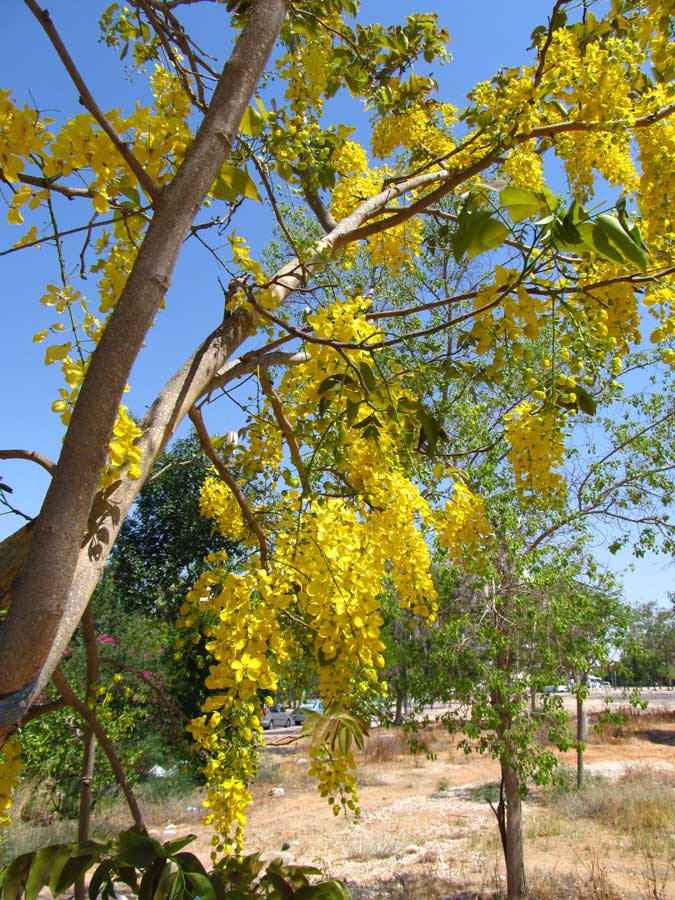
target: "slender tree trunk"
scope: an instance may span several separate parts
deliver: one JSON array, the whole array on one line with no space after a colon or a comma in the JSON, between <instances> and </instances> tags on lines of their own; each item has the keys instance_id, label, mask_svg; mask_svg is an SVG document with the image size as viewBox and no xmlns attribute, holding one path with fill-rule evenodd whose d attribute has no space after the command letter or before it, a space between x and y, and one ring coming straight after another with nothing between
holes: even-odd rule
<instances>
[{"instance_id":1,"label":"slender tree trunk","mask_svg":"<svg viewBox=\"0 0 675 900\"><path fill-rule=\"evenodd\" d=\"M96 735L90 723L86 721L85 726L81 778L78 826L78 841L82 843L90 838L91 817L93 802L93 784L95 769ZM88 703L93 700L99 672L99 662L91 601L83 615L82 624L86 654L86 689L85 693ZM84 876L75 883L75 900L85 900L86 894Z\"/></svg>"},{"instance_id":2,"label":"slender tree trunk","mask_svg":"<svg viewBox=\"0 0 675 900\"><path fill-rule=\"evenodd\" d=\"M400 725L402 721L403 706L404 700L404 694L403 689L397 686L395 694L395 708L394 725Z\"/></svg>"},{"instance_id":3,"label":"slender tree trunk","mask_svg":"<svg viewBox=\"0 0 675 900\"><path fill-rule=\"evenodd\" d=\"M521 788L520 779L516 770L504 760L500 760L501 769L504 788L504 797L506 808L506 843L505 856L507 875L507 894L508 900L520 900L525 897L527 893L524 862L524 854Z\"/></svg>"},{"instance_id":4,"label":"slender tree trunk","mask_svg":"<svg viewBox=\"0 0 675 900\"><path fill-rule=\"evenodd\" d=\"M65 618L72 619L71 635L84 610L74 608L71 591L78 562L120 400L134 362L169 285L172 273L190 226L209 189L231 151L243 115L267 63L287 13L287 0L255 0L247 21L221 73L210 104L181 167L171 183L162 189L155 204L155 211L133 267L99 343L93 353L41 512L33 527L27 561L12 586L10 609L0 628L0 696L39 693L37 682ZM0 745L14 725L0 726Z\"/></svg>"},{"instance_id":5,"label":"slender tree trunk","mask_svg":"<svg viewBox=\"0 0 675 900\"><path fill-rule=\"evenodd\" d=\"M584 755L585 743L587 739L588 725L583 696L577 694L576 701L576 716L577 720L576 731L577 774L577 788L581 788L583 783L584 773Z\"/></svg>"},{"instance_id":6,"label":"slender tree trunk","mask_svg":"<svg viewBox=\"0 0 675 900\"><path fill-rule=\"evenodd\" d=\"M73 691L60 669L56 669L53 676L54 684L66 703L74 709L92 729L111 766L117 782L123 792L136 827L145 832L146 829L142 814L135 795L126 777L120 761L111 742L107 736L94 712Z\"/></svg>"}]
</instances>

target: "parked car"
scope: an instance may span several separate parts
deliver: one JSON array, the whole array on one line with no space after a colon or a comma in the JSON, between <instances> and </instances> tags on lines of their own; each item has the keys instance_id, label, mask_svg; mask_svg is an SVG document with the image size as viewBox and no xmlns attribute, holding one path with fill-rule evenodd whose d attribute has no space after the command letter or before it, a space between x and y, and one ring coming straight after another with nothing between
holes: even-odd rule
<instances>
[{"instance_id":1,"label":"parked car","mask_svg":"<svg viewBox=\"0 0 675 900\"><path fill-rule=\"evenodd\" d=\"M306 701L303 705L295 710L294 715L294 721L295 725L301 725L306 721L306 712L315 712L323 715L324 709L322 699L311 699Z\"/></svg>"},{"instance_id":2,"label":"parked car","mask_svg":"<svg viewBox=\"0 0 675 900\"><path fill-rule=\"evenodd\" d=\"M292 718L291 713L282 709L281 706L275 704L269 707L263 705L263 714L260 721L263 729L270 729L278 727L289 727L292 723Z\"/></svg>"}]
</instances>

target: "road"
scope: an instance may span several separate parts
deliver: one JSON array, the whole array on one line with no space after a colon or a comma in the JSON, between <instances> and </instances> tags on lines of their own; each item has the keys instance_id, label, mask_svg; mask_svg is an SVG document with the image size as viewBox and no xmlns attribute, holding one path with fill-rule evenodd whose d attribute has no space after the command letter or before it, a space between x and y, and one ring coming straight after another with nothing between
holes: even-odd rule
<instances>
[{"instance_id":1,"label":"road","mask_svg":"<svg viewBox=\"0 0 675 900\"><path fill-rule=\"evenodd\" d=\"M612 702L610 707L615 709L627 705L629 701L622 689L611 689L600 691L592 691L586 701L586 710L591 713L600 711L605 708L608 699ZM648 703L650 708L664 708L668 710L675 710L675 690L642 689L640 693L640 698ZM293 738L299 735L302 727L293 725L287 728L275 728L262 732L265 743L271 743L281 745L294 743ZM440 705L426 708L421 715L427 714L432 721L450 707ZM571 693L563 693L563 697L566 709L573 714L576 710L576 699Z\"/></svg>"}]
</instances>

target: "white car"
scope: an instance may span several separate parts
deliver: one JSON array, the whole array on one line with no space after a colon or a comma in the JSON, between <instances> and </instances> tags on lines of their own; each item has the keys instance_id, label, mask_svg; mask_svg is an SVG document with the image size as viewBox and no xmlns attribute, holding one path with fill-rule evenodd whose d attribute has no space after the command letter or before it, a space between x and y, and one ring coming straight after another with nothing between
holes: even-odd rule
<instances>
[{"instance_id":1,"label":"white car","mask_svg":"<svg viewBox=\"0 0 675 900\"><path fill-rule=\"evenodd\" d=\"M294 723L297 725L302 725L305 721L307 712L315 712L323 715L324 709L322 699L311 699L304 702L299 708L295 710L294 717Z\"/></svg>"}]
</instances>

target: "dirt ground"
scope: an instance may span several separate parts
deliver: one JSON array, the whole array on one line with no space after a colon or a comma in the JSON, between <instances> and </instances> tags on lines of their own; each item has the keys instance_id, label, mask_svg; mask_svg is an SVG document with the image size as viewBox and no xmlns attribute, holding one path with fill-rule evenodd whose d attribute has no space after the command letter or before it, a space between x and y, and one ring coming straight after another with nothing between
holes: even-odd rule
<instances>
[{"instance_id":1,"label":"dirt ground","mask_svg":"<svg viewBox=\"0 0 675 900\"><path fill-rule=\"evenodd\" d=\"M270 742L264 756L260 782L255 785L247 832L246 852L260 851L267 857L279 856L288 862L314 864L331 877L345 880L356 899L395 898L472 900L477 897L491 897L505 885L496 820L487 802L475 800L475 788L498 780L498 766L494 761L459 751L441 729L431 733L431 747L437 759L409 755L400 734L374 728L358 771L359 795L363 812L358 825L334 816L306 774L307 743L282 737ZM594 900L613 900L613 896L634 900L675 900L675 858L671 849L652 853L649 847L636 848L625 834L615 833L587 819L567 820L539 801L536 789L525 802L526 863L530 884L541 886L541 897L556 896L565 883L588 884L588 891L574 894ZM675 721L652 723L627 736L591 742L586 751L587 771L617 778L627 767L648 766L675 772ZM208 858L209 836L200 830L197 851ZM194 830L194 820L169 825L169 831ZM574 752L560 755L565 766L575 766ZM617 894L598 893L599 883L615 888Z\"/></svg>"}]
</instances>

